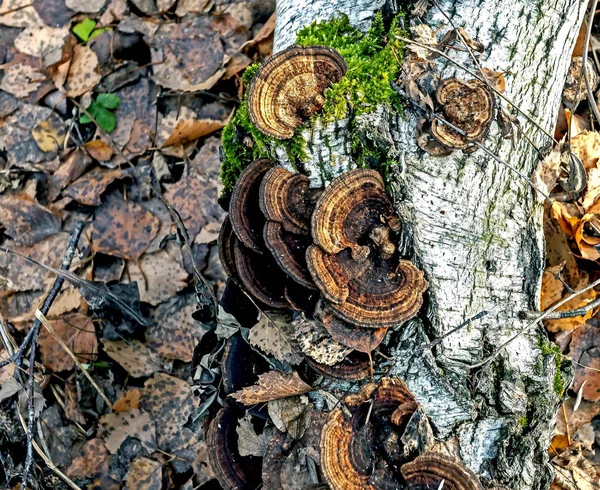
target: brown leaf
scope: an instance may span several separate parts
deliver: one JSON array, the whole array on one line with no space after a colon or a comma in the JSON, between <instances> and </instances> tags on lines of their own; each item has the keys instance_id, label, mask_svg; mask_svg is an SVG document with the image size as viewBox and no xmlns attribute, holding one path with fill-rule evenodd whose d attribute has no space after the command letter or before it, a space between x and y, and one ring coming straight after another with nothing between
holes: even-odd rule
<instances>
[{"instance_id":1,"label":"brown leaf","mask_svg":"<svg viewBox=\"0 0 600 490\"><path fill-rule=\"evenodd\" d=\"M152 415L156 428L159 447L166 451L181 449L180 444L184 442L189 445L191 430L182 427L187 421L188 417L196 405L196 401L188 382L163 373L158 373L145 382L140 401L140 406Z\"/></svg>"},{"instance_id":2,"label":"brown leaf","mask_svg":"<svg viewBox=\"0 0 600 490\"><path fill-rule=\"evenodd\" d=\"M596 415L600 414L600 404L582 401L577 410L578 411L573 411L575 401L575 398L570 398L563 403L567 415L566 420L568 422L569 432L573 433L580 427L590 422ZM557 435L567 435L564 413L562 409L558 412L554 434Z\"/></svg>"},{"instance_id":3,"label":"brown leaf","mask_svg":"<svg viewBox=\"0 0 600 490\"><path fill-rule=\"evenodd\" d=\"M163 148L177 144L185 144L212 133L224 127L229 121L233 112L224 121L205 119L196 120L192 119L186 119L178 122L173 132L162 146Z\"/></svg>"},{"instance_id":4,"label":"brown leaf","mask_svg":"<svg viewBox=\"0 0 600 490\"><path fill-rule=\"evenodd\" d=\"M306 393L312 390L311 386L304 382L295 371L288 374L284 374L279 371L269 371L269 372L259 375L257 384L245 388L230 395L237 401L245 405L252 405L294 396Z\"/></svg>"},{"instance_id":5,"label":"brown leaf","mask_svg":"<svg viewBox=\"0 0 600 490\"><path fill-rule=\"evenodd\" d=\"M259 434L257 434L252 423L250 414L246 414L243 418L239 419L236 430L238 437L238 451L241 456L250 456L263 457L266 451L268 445L273 435L273 427L267 427Z\"/></svg>"},{"instance_id":6,"label":"brown leaf","mask_svg":"<svg viewBox=\"0 0 600 490\"><path fill-rule=\"evenodd\" d=\"M81 425L85 425L86 421L84 414L81 410L79 397L78 394L75 374L73 374L66 380L64 389L65 395L65 415L68 419Z\"/></svg>"},{"instance_id":7,"label":"brown leaf","mask_svg":"<svg viewBox=\"0 0 600 490\"><path fill-rule=\"evenodd\" d=\"M280 431L289 433L295 440L300 439L304 434L306 428L310 421L312 409L308 402L308 398L304 395L298 397L275 400L268 402L268 412L274 424Z\"/></svg>"},{"instance_id":8,"label":"brown leaf","mask_svg":"<svg viewBox=\"0 0 600 490\"><path fill-rule=\"evenodd\" d=\"M105 169L100 167L96 167L82 176L63 191L63 195L70 197L81 204L92 206L98 206L102 204L100 197L106 190L109 185L118 180L127 179L131 179L131 175L129 171L118 169Z\"/></svg>"},{"instance_id":9,"label":"brown leaf","mask_svg":"<svg viewBox=\"0 0 600 490\"><path fill-rule=\"evenodd\" d=\"M202 227L211 222L222 222L224 218L225 214L217 204L218 192L214 184L199 177L196 175L192 174L171 185L164 185L167 189L164 196L168 203L174 207L180 215L189 234L190 241L193 241Z\"/></svg>"},{"instance_id":10,"label":"brown leaf","mask_svg":"<svg viewBox=\"0 0 600 490\"><path fill-rule=\"evenodd\" d=\"M572 389L576 392L578 392L584 380L588 380L583 388L583 399L596 402L600 399L600 372L589 369L582 366L587 366L596 369L600 369L600 330L590 325L584 324L573 332L569 353L571 358L576 362L583 365L581 366L577 364L574 367L575 375Z\"/></svg>"},{"instance_id":11,"label":"brown leaf","mask_svg":"<svg viewBox=\"0 0 600 490\"><path fill-rule=\"evenodd\" d=\"M72 10L77 12L90 13L96 13L100 11L104 6L107 0L66 0L65 2L67 7Z\"/></svg>"},{"instance_id":12,"label":"brown leaf","mask_svg":"<svg viewBox=\"0 0 600 490\"><path fill-rule=\"evenodd\" d=\"M183 296L176 296L156 308L152 313L152 324L146 331L146 338L149 346L166 359L187 362L191 362L195 348L209 330L206 326L192 318L192 313L198 308L193 294Z\"/></svg>"},{"instance_id":13,"label":"brown leaf","mask_svg":"<svg viewBox=\"0 0 600 490\"><path fill-rule=\"evenodd\" d=\"M1 368L0 369L0 385L9 379L13 379L14 371L14 363L11 362L7 365ZM3 346L0 352L0 362L10 359L10 354Z\"/></svg>"},{"instance_id":14,"label":"brown leaf","mask_svg":"<svg viewBox=\"0 0 600 490\"><path fill-rule=\"evenodd\" d=\"M80 313L70 313L51 321L52 325L59 336L81 362L86 363L93 361L97 358L98 344L94 326L90 318ZM56 341L50 332L43 328L40 333L39 344L43 362L45 367L54 372L58 372L72 369L75 365L73 360Z\"/></svg>"},{"instance_id":15,"label":"brown leaf","mask_svg":"<svg viewBox=\"0 0 600 490\"><path fill-rule=\"evenodd\" d=\"M95 217L91 229L93 251L115 256L135 261L142 255L156 235L161 222L151 213L138 204L130 201L125 201L120 195L110 195L101 207L96 210Z\"/></svg>"},{"instance_id":16,"label":"brown leaf","mask_svg":"<svg viewBox=\"0 0 600 490\"><path fill-rule=\"evenodd\" d=\"M80 96L93 89L100 81L101 77L98 59L96 53L88 46L83 46L78 44L74 47L72 59L67 78L67 92L69 96L74 97Z\"/></svg>"},{"instance_id":17,"label":"brown leaf","mask_svg":"<svg viewBox=\"0 0 600 490\"><path fill-rule=\"evenodd\" d=\"M288 315L272 311L265 314L261 313L257 324L250 329L248 339L251 345L257 347L266 354L272 355L278 360L282 362L288 362L293 365L300 364L303 360L298 344L294 338L294 327L291 322L291 317Z\"/></svg>"},{"instance_id":18,"label":"brown leaf","mask_svg":"<svg viewBox=\"0 0 600 490\"><path fill-rule=\"evenodd\" d=\"M41 151L51 153L56 153L62 149L67 135L67 131L62 120L56 117L52 117L43 121L32 130L32 136Z\"/></svg>"},{"instance_id":19,"label":"brown leaf","mask_svg":"<svg viewBox=\"0 0 600 490\"><path fill-rule=\"evenodd\" d=\"M110 456L106 448L102 439L97 437L86 441L80 449L79 454L72 462L67 471L67 475L72 478L93 478L99 475L108 473Z\"/></svg>"},{"instance_id":20,"label":"brown leaf","mask_svg":"<svg viewBox=\"0 0 600 490\"><path fill-rule=\"evenodd\" d=\"M119 341L103 340L103 347L106 354L121 365L131 376L136 377L148 376L162 369L162 363L158 355L150 348L138 340L132 339L127 342L123 341Z\"/></svg>"},{"instance_id":21,"label":"brown leaf","mask_svg":"<svg viewBox=\"0 0 600 490\"><path fill-rule=\"evenodd\" d=\"M162 465L157 461L143 457L138 457L130 463L128 471L124 479L128 483L124 486L124 490L160 490L163 488L162 481Z\"/></svg>"},{"instance_id":22,"label":"brown leaf","mask_svg":"<svg viewBox=\"0 0 600 490\"><path fill-rule=\"evenodd\" d=\"M14 96L19 98L23 98L36 91L47 78L41 72L26 64L17 63L12 65L4 72L4 76L0 84L0 88Z\"/></svg>"},{"instance_id":23,"label":"brown leaf","mask_svg":"<svg viewBox=\"0 0 600 490\"><path fill-rule=\"evenodd\" d=\"M156 305L165 301L174 296L185 287L187 286L188 275L180 263L173 258L166 250L162 250L152 254L145 254L137 263L130 261L127 264L127 269L129 276L130 282L137 282L141 301Z\"/></svg>"},{"instance_id":24,"label":"brown leaf","mask_svg":"<svg viewBox=\"0 0 600 490\"><path fill-rule=\"evenodd\" d=\"M35 244L43 239L59 232L61 225L60 220L46 208L42 206L25 193L6 192L0 196L0 224L5 228L6 234L12 237L17 244L28 246Z\"/></svg>"},{"instance_id":25,"label":"brown leaf","mask_svg":"<svg viewBox=\"0 0 600 490\"><path fill-rule=\"evenodd\" d=\"M485 78L491 86L499 92L504 94L506 87L506 83L503 72L498 72L485 67L481 69Z\"/></svg>"},{"instance_id":26,"label":"brown leaf","mask_svg":"<svg viewBox=\"0 0 600 490\"><path fill-rule=\"evenodd\" d=\"M91 157L98 161L104 162L109 161L112 157L114 152L112 147L102 139L96 139L85 144L84 146Z\"/></svg>"},{"instance_id":27,"label":"brown leaf","mask_svg":"<svg viewBox=\"0 0 600 490\"><path fill-rule=\"evenodd\" d=\"M69 30L66 26L61 28L42 26L28 28L21 32L14 43L14 47L21 52L35 57L42 58L44 67L48 67L57 63L63 58L63 50L69 37Z\"/></svg>"},{"instance_id":28,"label":"brown leaf","mask_svg":"<svg viewBox=\"0 0 600 490\"><path fill-rule=\"evenodd\" d=\"M43 26L44 23L33 6L33 2L29 0L4 0L0 6L0 24L11 27L18 27L25 28L39 26Z\"/></svg>"},{"instance_id":29,"label":"brown leaf","mask_svg":"<svg viewBox=\"0 0 600 490\"><path fill-rule=\"evenodd\" d=\"M320 322L301 317L294 322L295 326L295 338L299 345L302 352L313 359L318 363L330 366L339 363L354 350L335 341Z\"/></svg>"},{"instance_id":30,"label":"brown leaf","mask_svg":"<svg viewBox=\"0 0 600 490\"><path fill-rule=\"evenodd\" d=\"M156 449L156 442L155 427L152 418L150 414L141 410L135 408L125 412L115 412L104 415L99 419L99 428L98 435L103 438L105 446L111 454L115 454L119 449L127 437L134 437L139 440L142 446L150 452Z\"/></svg>"},{"instance_id":31,"label":"brown leaf","mask_svg":"<svg viewBox=\"0 0 600 490\"><path fill-rule=\"evenodd\" d=\"M139 406L139 401L141 393L139 389L134 388L126 391L113 405L113 410L117 412L126 412L132 409L137 409Z\"/></svg>"},{"instance_id":32,"label":"brown leaf","mask_svg":"<svg viewBox=\"0 0 600 490\"><path fill-rule=\"evenodd\" d=\"M235 53L227 65L225 73L223 77L224 79L228 79L232 77L240 72L246 68L252 61L249 57L241 53Z\"/></svg>"}]
</instances>

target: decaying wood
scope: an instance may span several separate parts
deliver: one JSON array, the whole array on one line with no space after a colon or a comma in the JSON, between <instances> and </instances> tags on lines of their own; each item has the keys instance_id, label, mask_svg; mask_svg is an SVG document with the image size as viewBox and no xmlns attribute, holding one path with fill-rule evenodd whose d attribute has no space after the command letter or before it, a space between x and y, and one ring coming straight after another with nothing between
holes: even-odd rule
<instances>
[{"instance_id":1,"label":"decaying wood","mask_svg":"<svg viewBox=\"0 0 600 490\"><path fill-rule=\"evenodd\" d=\"M398 162L388 183L394 192L395 205L404 222L405 250L423 269L430 284L427 314L402 328L391 341L400 376L404 378L432 422L440 439L458 441L462 458L473 471L513 490L546 489L553 475L546 456L559 398L554 390L555 362L552 356L542 355L539 345L545 334L535 327L509 344L494 362L479 370L468 367L484 360L528 322L519 318L520 311L539 309L540 282L545 256L540 206L527 182L479 150L468 156L457 150L447 157L432 157L419 150L416 143L416 117L408 109L401 118L382 106L361 120L363 136L389 149ZM480 59L482 66L501 72L508 72L506 96L535 119L547 131L552 131L573 46L587 4L578 0L542 0L534 3L523 0L467 0L461 3L448 0L441 5L457 27L462 27L486 48ZM355 26L366 30L375 10L391 7L379 2L335 0L306 1L280 0L277 7L276 51L293 43L297 30L315 20L345 12ZM307 140L309 159L304 168L315 187L354 166L350 156L349 122L344 120L303 134ZM498 126L494 122L490 133L482 143L527 176L532 173L539 154L524 138L518 138L513 149L510 142L500 139ZM490 313L447 338L433 349L413 354L420 344L439 337L484 309ZM437 7L430 7L423 20L443 33L452 27ZM519 118L525 133L540 148L551 140L523 118ZM471 78L440 57L436 67L442 79L452 76ZM452 53L460 62L471 63L467 53ZM281 164L287 163L281 150Z\"/></svg>"}]
</instances>

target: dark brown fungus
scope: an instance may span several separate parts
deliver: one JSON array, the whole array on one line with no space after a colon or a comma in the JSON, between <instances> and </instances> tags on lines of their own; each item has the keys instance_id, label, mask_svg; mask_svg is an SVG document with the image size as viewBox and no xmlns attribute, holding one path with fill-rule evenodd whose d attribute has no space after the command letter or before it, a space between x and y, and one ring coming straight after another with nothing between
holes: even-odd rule
<instances>
[{"instance_id":1,"label":"dark brown fungus","mask_svg":"<svg viewBox=\"0 0 600 490\"><path fill-rule=\"evenodd\" d=\"M306 288L317 289L308 270L305 255L310 242L308 237L304 235L300 235L286 231L280 222L269 221L265 224L264 231L264 240L267 247L277 263L284 272L295 281Z\"/></svg>"},{"instance_id":2,"label":"dark brown fungus","mask_svg":"<svg viewBox=\"0 0 600 490\"><path fill-rule=\"evenodd\" d=\"M302 286L296 282L289 279L286 284L284 295L292 309L297 311L308 312L313 312L320 297L319 292L314 289L309 289Z\"/></svg>"},{"instance_id":3,"label":"dark brown fungus","mask_svg":"<svg viewBox=\"0 0 600 490\"><path fill-rule=\"evenodd\" d=\"M251 82L248 92L248 106L250 118L259 130L269 136L279 139L288 139L292 137L296 128L312 115L320 110L325 103L324 91L338 81L346 74L347 66L341 55L331 48L320 46L298 46L294 45L269 57L259 69Z\"/></svg>"},{"instance_id":4,"label":"dark brown fungus","mask_svg":"<svg viewBox=\"0 0 600 490\"><path fill-rule=\"evenodd\" d=\"M230 222L229 216L226 216L222 224L218 239L218 244L219 258L227 276L237 283L240 283L239 278L236 270L234 253L236 237Z\"/></svg>"},{"instance_id":5,"label":"dark brown fungus","mask_svg":"<svg viewBox=\"0 0 600 490\"><path fill-rule=\"evenodd\" d=\"M232 191L229 209L229 217L234 231L239 240L247 247L257 253L262 253L264 249L263 240L263 228L266 220L259 206L259 199L260 185L263 177L273 165L267 158L254 161L241 174Z\"/></svg>"},{"instance_id":6,"label":"dark brown fungus","mask_svg":"<svg viewBox=\"0 0 600 490\"><path fill-rule=\"evenodd\" d=\"M265 174L260 189L260 206L267 219L281 223L288 232L304 235L310 235L311 216L316 202L323 190L310 188L308 178L304 175L290 172L282 167L274 167Z\"/></svg>"},{"instance_id":7,"label":"dark brown fungus","mask_svg":"<svg viewBox=\"0 0 600 490\"><path fill-rule=\"evenodd\" d=\"M284 296L286 277L272 257L268 254L258 254L240 244L239 241L234 241L234 253L235 265L238 276L244 287L253 297L265 304L274 308L287 308L288 304Z\"/></svg>"},{"instance_id":8,"label":"dark brown fungus","mask_svg":"<svg viewBox=\"0 0 600 490\"><path fill-rule=\"evenodd\" d=\"M438 141L449 148L456 149L466 149L473 140L480 141L487 131L494 115L494 96L486 84L477 79L467 80L460 80L453 77L442 81L436 92L437 102L441 105L445 120L462 130L466 136L460 134L443 123L436 119L432 122L431 133Z\"/></svg>"},{"instance_id":9,"label":"dark brown fungus","mask_svg":"<svg viewBox=\"0 0 600 490\"><path fill-rule=\"evenodd\" d=\"M406 406L408 412L417 408L414 398L404 383L397 379L383 377L379 383L369 383L363 386L357 394L347 396L344 401L350 414L350 417L340 408L334 409L330 414L321 434L321 464L325 478L332 488L349 490L402 488L402 478L398 469L403 462L401 437L403 428L392 423L391 416L399 407Z\"/></svg>"},{"instance_id":10,"label":"dark brown fungus","mask_svg":"<svg viewBox=\"0 0 600 490\"><path fill-rule=\"evenodd\" d=\"M341 380L350 380L355 381L362 380L368 377L370 373L371 363L368 355L357 352L351 352L345 359L338 363L333 365L327 365L319 363L307 356L305 359L308 365L316 372L325 376Z\"/></svg>"},{"instance_id":11,"label":"dark brown fungus","mask_svg":"<svg viewBox=\"0 0 600 490\"><path fill-rule=\"evenodd\" d=\"M426 452L409 463L404 464L401 469L402 474L406 482L406 488L409 490L424 490L440 488L443 481L443 488L450 490L480 490L483 488L476 475L459 460L436 452Z\"/></svg>"},{"instance_id":12,"label":"dark brown fungus","mask_svg":"<svg viewBox=\"0 0 600 490\"><path fill-rule=\"evenodd\" d=\"M237 418L231 410L222 408L211 422L207 434L207 444L209 452L209 460L219 482L223 488L234 488L240 490L248 490L258 488L261 479L257 479L255 471L248 471L255 465L261 462L255 458L242 458L239 454L236 428L237 424Z\"/></svg>"}]
</instances>

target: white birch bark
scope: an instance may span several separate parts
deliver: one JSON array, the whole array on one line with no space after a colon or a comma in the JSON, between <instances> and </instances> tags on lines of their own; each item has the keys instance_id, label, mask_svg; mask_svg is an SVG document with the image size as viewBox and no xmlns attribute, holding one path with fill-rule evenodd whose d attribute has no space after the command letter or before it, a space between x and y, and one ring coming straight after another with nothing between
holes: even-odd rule
<instances>
[{"instance_id":1,"label":"white birch bark","mask_svg":"<svg viewBox=\"0 0 600 490\"><path fill-rule=\"evenodd\" d=\"M389 184L394 191L395 204L405 224L405 249L425 272L430 285L427 315L402 327L391 341L399 367L398 374L408 382L433 424L440 440L458 439L461 456L469 467L486 478L513 490L546 489L553 475L546 460L558 399L553 389L555 366L553 356L543 356L538 346L543 331L537 325L509 345L487 370L470 370L469 366L484 359L528 323L518 318L519 311L539 309L540 282L545 258L540 206L527 182L480 151L467 155L458 150L448 157L432 157L419 150L416 144L415 117L407 109L401 118L382 108L362 120L364 135L396 152L399 163ZM449 0L439 1L455 23L487 47L479 62L487 68L508 73L506 96L535 119L545 130L552 132L575 39L585 11L585 3L578 0ZM346 13L353 24L364 30L383 1L322 0L316 1L278 0L275 50L293 44L297 30L317 19L327 19L340 12ZM316 186L353 166L345 120L330 126L306 133L310 160L304 166ZM496 123L482 143L527 176L531 174L537 162L538 154L522 137L517 137L514 149L509 142L498 139ZM411 352L420 345L439 336L485 309L491 313L443 341L440 346L410 360ZM429 8L424 22L443 33L451 26L436 7ZM551 141L522 117L518 117L525 132L539 148ZM442 78L453 76L472 78L441 59L436 67ZM459 60L469 63L467 56L459 56Z\"/></svg>"}]
</instances>

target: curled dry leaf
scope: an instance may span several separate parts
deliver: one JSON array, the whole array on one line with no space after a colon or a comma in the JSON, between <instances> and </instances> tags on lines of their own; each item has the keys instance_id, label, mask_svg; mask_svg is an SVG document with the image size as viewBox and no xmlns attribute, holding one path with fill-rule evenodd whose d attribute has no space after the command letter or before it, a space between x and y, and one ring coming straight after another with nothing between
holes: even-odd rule
<instances>
[{"instance_id":1,"label":"curled dry leaf","mask_svg":"<svg viewBox=\"0 0 600 490\"><path fill-rule=\"evenodd\" d=\"M233 398L244 405L252 405L299 395L306 393L312 390L311 386L304 382L295 371L288 374L284 374L279 371L270 371L259 376L257 384L243 389L230 395Z\"/></svg>"},{"instance_id":2,"label":"curled dry leaf","mask_svg":"<svg viewBox=\"0 0 600 490\"><path fill-rule=\"evenodd\" d=\"M308 398L304 395L297 397L289 398L278 400L273 400L268 403L268 412L271 419L279 431L289 433L296 441L303 436L308 425L310 424L312 409L308 402Z\"/></svg>"},{"instance_id":3,"label":"curled dry leaf","mask_svg":"<svg viewBox=\"0 0 600 490\"><path fill-rule=\"evenodd\" d=\"M233 111L225 120L199 119L188 119L180 120L175 127L172 133L163 144L162 147L166 147L178 144L185 144L196 140L221 129L229 122L233 114Z\"/></svg>"}]
</instances>

